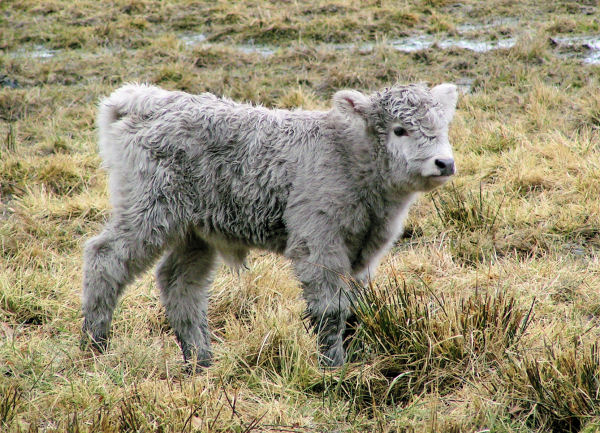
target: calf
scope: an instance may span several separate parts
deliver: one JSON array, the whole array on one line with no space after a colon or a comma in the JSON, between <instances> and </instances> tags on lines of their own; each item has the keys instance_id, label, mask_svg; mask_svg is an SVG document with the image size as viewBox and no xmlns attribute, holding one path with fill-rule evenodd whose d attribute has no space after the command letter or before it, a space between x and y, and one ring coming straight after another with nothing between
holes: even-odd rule
<instances>
[{"instance_id":1,"label":"calf","mask_svg":"<svg viewBox=\"0 0 600 433\"><path fill-rule=\"evenodd\" d=\"M206 93L198 95L163 90L154 86L132 84L119 89L101 103L98 121L100 154L109 173L112 215L101 233L85 244L83 288L84 342L89 341L102 350L106 345L114 308L126 285L161 256L156 273L162 301L186 360L197 366L208 366L211 358L210 335L207 323L207 302L212 273L219 255L230 265L242 264L250 247L278 252L291 260L301 283L309 317L318 334L321 362L334 367L344 362L343 336L349 311L347 276L362 281L372 277L380 260L400 234L409 208L419 194L443 184L456 172L447 128L454 114L457 97L456 86L445 83L430 89L420 85L394 86L368 95L352 90L341 90L333 96L333 106L329 111L278 110L238 103Z\"/></svg>"}]
</instances>

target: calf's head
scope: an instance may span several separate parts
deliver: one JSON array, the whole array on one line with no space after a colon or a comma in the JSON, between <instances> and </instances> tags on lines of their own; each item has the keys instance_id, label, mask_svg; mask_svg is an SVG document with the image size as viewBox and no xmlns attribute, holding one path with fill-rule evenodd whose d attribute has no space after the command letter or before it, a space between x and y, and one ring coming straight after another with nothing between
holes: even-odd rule
<instances>
[{"instance_id":1,"label":"calf's head","mask_svg":"<svg viewBox=\"0 0 600 433\"><path fill-rule=\"evenodd\" d=\"M359 141L368 147L361 150L368 151L382 161L382 168L386 183L393 189L419 191L428 191L448 181L457 172L452 150L448 137L448 127L454 115L457 99L457 90L454 84L442 84L430 89L420 85L395 86L370 95L351 90L341 90L334 95L334 107L349 123L346 131L352 131L353 141Z\"/></svg>"}]
</instances>

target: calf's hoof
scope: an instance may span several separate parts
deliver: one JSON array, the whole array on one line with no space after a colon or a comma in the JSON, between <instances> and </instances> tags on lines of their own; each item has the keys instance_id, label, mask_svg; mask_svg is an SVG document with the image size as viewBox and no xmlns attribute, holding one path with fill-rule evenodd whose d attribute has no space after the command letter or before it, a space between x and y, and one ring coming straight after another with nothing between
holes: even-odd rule
<instances>
[{"instance_id":1,"label":"calf's hoof","mask_svg":"<svg viewBox=\"0 0 600 433\"><path fill-rule=\"evenodd\" d=\"M196 359L185 359L184 362L185 362L184 371L187 374L192 375L204 372L212 363L210 359L194 360Z\"/></svg>"},{"instance_id":2,"label":"calf's hoof","mask_svg":"<svg viewBox=\"0 0 600 433\"><path fill-rule=\"evenodd\" d=\"M185 372L189 374L199 373L203 371L211 365L212 361L211 351L197 347L193 347L189 345L184 343L180 343L182 348L185 366Z\"/></svg>"},{"instance_id":3,"label":"calf's hoof","mask_svg":"<svg viewBox=\"0 0 600 433\"><path fill-rule=\"evenodd\" d=\"M345 352L343 347L341 343L330 347L320 353L319 360L321 366L327 368L332 368L339 367L343 365L345 361Z\"/></svg>"},{"instance_id":4,"label":"calf's hoof","mask_svg":"<svg viewBox=\"0 0 600 433\"><path fill-rule=\"evenodd\" d=\"M109 336L107 326L100 326L96 324L92 324L88 319L84 319L82 327L82 337L80 341L80 349L85 350L91 348L101 353L107 349Z\"/></svg>"},{"instance_id":5,"label":"calf's hoof","mask_svg":"<svg viewBox=\"0 0 600 433\"><path fill-rule=\"evenodd\" d=\"M94 335L84 328L82 331L82 336L80 340L80 350L87 350L90 348L100 353L105 352L108 347L108 335Z\"/></svg>"}]
</instances>

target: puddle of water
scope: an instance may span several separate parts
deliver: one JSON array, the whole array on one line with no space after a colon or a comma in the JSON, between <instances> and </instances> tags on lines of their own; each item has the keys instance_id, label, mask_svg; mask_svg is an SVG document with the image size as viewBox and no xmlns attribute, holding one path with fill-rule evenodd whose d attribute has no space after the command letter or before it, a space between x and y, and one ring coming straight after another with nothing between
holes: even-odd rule
<instances>
[{"instance_id":1,"label":"puddle of water","mask_svg":"<svg viewBox=\"0 0 600 433\"><path fill-rule=\"evenodd\" d=\"M8 52L8 56L12 58L21 58L44 59L48 59L53 57L60 53L63 50L56 50L48 49L42 46L35 46L32 50L28 50L20 49L12 52Z\"/></svg>"},{"instance_id":2,"label":"puddle of water","mask_svg":"<svg viewBox=\"0 0 600 433\"><path fill-rule=\"evenodd\" d=\"M244 54L251 54L256 53L266 57L272 56L278 47L256 44L252 40L247 43L241 44L236 44L228 45ZM201 33L199 34L188 34L180 36L180 40L187 46L193 46L201 44L208 46L216 46L220 45L225 46L228 44L216 44L207 41L207 36Z\"/></svg>"},{"instance_id":3,"label":"puddle of water","mask_svg":"<svg viewBox=\"0 0 600 433\"><path fill-rule=\"evenodd\" d=\"M367 43L359 43L361 44L353 43L324 43L320 45L321 48L328 49L336 51L347 51L356 50L360 53L369 53L373 51L375 47L375 43L365 42Z\"/></svg>"},{"instance_id":4,"label":"puddle of water","mask_svg":"<svg viewBox=\"0 0 600 433\"><path fill-rule=\"evenodd\" d=\"M184 43L184 44L189 46L198 44L203 42L207 39L206 35L205 35L201 33L199 34L184 35L180 36L180 38Z\"/></svg>"},{"instance_id":5,"label":"puddle of water","mask_svg":"<svg viewBox=\"0 0 600 433\"><path fill-rule=\"evenodd\" d=\"M251 54L256 53L266 57L272 56L275 52L277 48L263 45L245 44L244 44L234 46L239 51L245 54Z\"/></svg>"},{"instance_id":6,"label":"puddle of water","mask_svg":"<svg viewBox=\"0 0 600 433\"><path fill-rule=\"evenodd\" d=\"M390 45L396 50L409 53L419 51L430 48L434 44L435 40L433 37L426 35L419 35L421 36L409 37L403 38L390 41Z\"/></svg>"},{"instance_id":7,"label":"puddle of water","mask_svg":"<svg viewBox=\"0 0 600 433\"><path fill-rule=\"evenodd\" d=\"M31 53L29 57L36 58L50 58L55 56L57 52L56 50L47 50L41 49L43 50L38 50Z\"/></svg>"},{"instance_id":8,"label":"puddle of water","mask_svg":"<svg viewBox=\"0 0 600 433\"><path fill-rule=\"evenodd\" d=\"M600 64L600 50L595 50L597 51L594 51L589 55L584 58L584 63L596 65Z\"/></svg>"},{"instance_id":9,"label":"puddle of water","mask_svg":"<svg viewBox=\"0 0 600 433\"><path fill-rule=\"evenodd\" d=\"M81 49L74 49L70 50L66 49L49 49L39 46L35 46L32 50L20 49L14 51L10 51L5 54L9 57L16 59L37 59L46 60L64 56L73 56L82 59L94 59L102 56L113 55L120 55L123 51L128 53L132 56L135 55L136 49L130 49L104 47L94 51L89 51Z\"/></svg>"},{"instance_id":10,"label":"puddle of water","mask_svg":"<svg viewBox=\"0 0 600 433\"><path fill-rule=\"evenodd\" d=\"M481 53L499 49L508 49L514 46L516 42L516 38L507 38L495 40L474 39L453 37L438 39L430 35L417 35L410 37L405 37L385 42L383 43L401 52L411 53L435 47L443 49L459 48ZM557 37L551 38L556 44L573 52L564 55L581 57L584 64L600 64L600 35ZM245 54L257 53L264 57L271 57L279 48L275 46L255 44L251 40L247 43L227 45L208 42L205 33L180 35L180 40L187 46L194 46L200 44L208 46L229 46L238 51ZM6 54L13 58L49 59L61 54L64 50L54 50L45 48L41 46L36 46L31 50L20 49ZM376 46L374 42L358 43L321 44L321 48L339 51L349 51L356 50L360 53L368 53L373 51ZM459 27L459 31L468 31L486 28L508 23L512 24L518 21L511 19L500 21L487 24L466 24ZM585 54L580 54L578 49L585 48Z\"/></svg>"},{"instance_id":11,"label":"puddle of water","mask_svg":"<svg viewBox=\"0 0 600 433\"><path fill-rule=\"evenodd\" d=\"M585 48L587 51L583 58L583 62L587 64L600 64L600 35L594 35L588 36L578 35L580 36L556 37L550 38L559 46L570 48L577 54L577 48Z\"/></svg>"},{"instance_id":12,"label":"puddle of water","mask_svg":"<svg viewBox=\"0 0 600 433\"><path fill-rule=\"evenodd\" d=\"M418 36L408 37L392 40L386 43L396 50L409 53L419 51L430 48L437 44L441 49L460 48L478 52L485 52L497 49L505 49L514 46L515 42L514 38L501 39L496 41L474 40L463 38L450 38L439 40L430 35L416 35ZM272 46L255 44L251 41L249 43L229 45L233 48L245 54L257 53L265 57L272 56L276 51L277 47ZM344 43L322 44L322 48L338 51L346 51L357 50L362 53L367 53L372 52L376 44L372 42L367 42L363 43ZM185 35L180 38L187 46L193 46L199 44L203 44L207 46L214 46L218 45L207 41L205 34L199 34L195 35Z\"/></svg>"},{"instance_id":13,"label":"puddle of water","mask_svg":"<svg viewBox=\"0 0 600 433\"><path fill-rule=\"evenodd\" d=\"M404 38L392 41L390 45L398 51L407 52L413 52L427 49L435 45L443 49L460 48L481 53L499 49L507 49L513 47L517 41L513 38L509 38L492 41L461 39L449 38L437 41L434 37L426 35L409 38Z\"/></svg>"},{"instance_id":14,"label":"puddle of water","mask_svg":"<svg viewBox=\"0 0 600 433\"><path fill-rule=\"evenodd\" d=\"M485 41L475 40L457 39L459 40L447 39L438 43L439 46L444 49L453 48L461 48L481 53L499 49L508 49L514 46L517 41L513 38L507 38L494 41Z\"/></svg>"}]
</instances>

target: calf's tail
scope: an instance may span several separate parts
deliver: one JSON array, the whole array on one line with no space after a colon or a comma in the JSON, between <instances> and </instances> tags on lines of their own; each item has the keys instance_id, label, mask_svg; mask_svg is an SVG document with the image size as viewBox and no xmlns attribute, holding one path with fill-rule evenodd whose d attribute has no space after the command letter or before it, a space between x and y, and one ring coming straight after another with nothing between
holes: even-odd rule
<instances>
[{"instance_id":1,"label":"calf's tail","mask_svg":"<svg viewBox=\"0 0 600 433\"><path fill-rule=\"evenodd\" d=\"M108 97L101 101L97 121L99 136L99 151L105 166L109 169L115 168L122 162L126 152L132 151L126 147L134 130L129 130L132 126L131 122L120 122L127 118L142 117L156 110L165 99L169 92L154 86L143 84L127 84L116 90Z\"/></svg>"}]
</instances>

